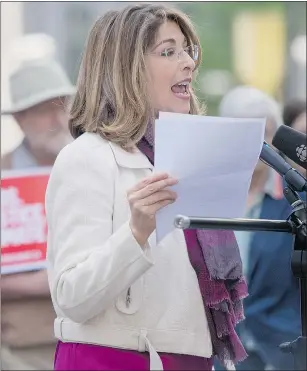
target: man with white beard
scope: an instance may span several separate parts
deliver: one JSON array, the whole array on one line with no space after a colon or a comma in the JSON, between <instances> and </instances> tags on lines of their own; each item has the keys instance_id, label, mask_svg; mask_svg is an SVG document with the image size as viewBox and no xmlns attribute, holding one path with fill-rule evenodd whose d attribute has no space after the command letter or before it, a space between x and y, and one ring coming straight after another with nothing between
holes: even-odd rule
<instances>
[{"instance_id":1,"label":"man with white beard","mask_svg":"<svg viewBox=\"0 0 307 371\"><path fill-rule=\"evenodd\" d=\"M10 87L11 97L13 105L10 109L2 112L2 114L12 114L24 134L24 140L17 148L3 157L1 161L2 169L16 169L40 166L52 166L60 150L73 139L68 131L68 119L66 105L67 99L74 93L74 89L62 67L55 60L48 59L25 61L10 77Z\"/></svg>"},{"instance_id":2,"label":"man with white beard","mask_svg":"<svg viewBox=\"0 0 307 371\"><path fill-rule=\"evenodd\" d=\"M1 170L34 168L40 166L52 166L60 150L72 140L68 127L67 100L73 95L75 90L65 72L55 58L47 57L30 59L22 61L17 69L11 74L9 79L11 100L11 107L1 113L13 116L24 135L24 139L20 145L1 159ZM2 275L1 280L1 335L2 339L1 354L2 369L9 370L53 370L53 360L56 344L53 332L53 324L55 316L50 296L46 270L39 270L31 272Z\"/></svg>"}]
</instances>

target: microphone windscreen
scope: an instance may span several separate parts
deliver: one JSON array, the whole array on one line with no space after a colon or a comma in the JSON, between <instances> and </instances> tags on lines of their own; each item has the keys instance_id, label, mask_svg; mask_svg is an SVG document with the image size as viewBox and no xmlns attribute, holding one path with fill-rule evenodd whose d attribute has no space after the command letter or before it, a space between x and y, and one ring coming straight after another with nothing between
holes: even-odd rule
<instances>
[{"instance_id":1,"label":"microphone windscreen","mask_svg":"<svg viewBox=\"0 0 307 371\"><path fill-rule=\"evenodd\" d=\"M307 169L306 148L307 141L306 134L299 132L288 126L283 125L278 128L273 139L272 144L280 151L297 164L301 166L305 169Z\"/></svg>"}]
</instances>

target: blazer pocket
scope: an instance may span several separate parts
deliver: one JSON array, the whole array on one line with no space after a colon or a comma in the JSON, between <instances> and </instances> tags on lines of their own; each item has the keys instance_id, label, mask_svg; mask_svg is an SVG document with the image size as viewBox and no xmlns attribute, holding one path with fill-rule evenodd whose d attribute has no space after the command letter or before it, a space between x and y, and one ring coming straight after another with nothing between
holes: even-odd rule
<instances>
[{"instance_id":1,"label":"blazer pocket","mask_svg":"<svg viewBox=\"0 0 307 371\"><path fill-rule=\"evenodd\" d=\"M143 300L143 293L144 281L143 277L140 277L137 281L126 290L120 294L116 301L116 307L121 313L128 314L133 314L137 312L140 308Z\"/></svg>"}]
</instances>

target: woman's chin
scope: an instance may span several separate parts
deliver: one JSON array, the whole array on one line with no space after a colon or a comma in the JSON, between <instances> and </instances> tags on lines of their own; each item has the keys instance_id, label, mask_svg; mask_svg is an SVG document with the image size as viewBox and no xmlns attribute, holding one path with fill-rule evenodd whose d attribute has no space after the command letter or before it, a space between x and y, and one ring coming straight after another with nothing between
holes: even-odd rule
<instances>
[{"instance_id":1,"label":"woman's chin","mask_svg":"<svg viewBox=\"0 0 307 371\"><path fill-rule=\"evenodd\" d=\"M161 112L168 112L184 114L189 114L190 112L190 104L187 105L183 104L181 105L179 107L179 105L166 108L165 108L158 110Z\"/></svg>"},{"instance_id":2,"label":"woman's chin","mask_svg":"<svg viewBox=\"0 0 307 371\"><path fill-rule=\"evenodd\" d=\"M183 107L180 108L175 111L176 113L185 114L189 114L190 112L190 107L185 108Z\"/></svg>"}]
</instances>

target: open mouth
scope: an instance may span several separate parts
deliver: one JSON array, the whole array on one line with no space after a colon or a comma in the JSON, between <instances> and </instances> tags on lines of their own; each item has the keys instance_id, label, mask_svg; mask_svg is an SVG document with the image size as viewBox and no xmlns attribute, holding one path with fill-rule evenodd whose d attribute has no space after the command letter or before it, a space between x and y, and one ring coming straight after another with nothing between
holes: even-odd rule
<instances>
[{"instance_id":1,"label":"open mouth","mask_svg":"<svg viewBox=\"0 0 307 371\"><path fill-rule=\"evenodd\" d=\"M172 92L178 97L181 98L185 98L185 99L190 97L190 82L188 81L183 81L176 84L171 87Z\"/></svg>"}]
</instances>

